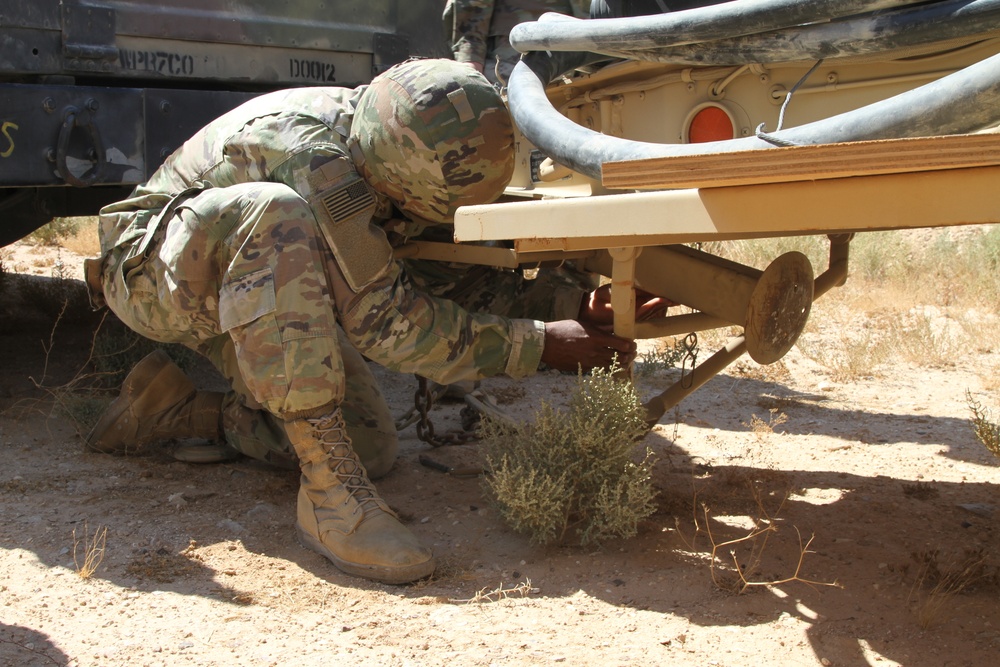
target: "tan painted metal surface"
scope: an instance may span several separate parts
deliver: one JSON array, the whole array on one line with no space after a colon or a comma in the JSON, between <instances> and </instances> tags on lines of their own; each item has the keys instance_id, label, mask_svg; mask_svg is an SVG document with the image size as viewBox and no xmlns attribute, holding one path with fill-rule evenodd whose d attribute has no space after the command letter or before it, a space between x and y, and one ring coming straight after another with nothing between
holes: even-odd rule
<instances>
[{"instance_id":1,"label":"tan painted metal surface","mask_svg":"<svg viewBox=\"0 0 1000 667\"><path fill-rule=\"evenodd\" d=\"M455 219L455 237L457 241L513 240L519 252L591 249L720 240L989 223L1000 223L1000 167L993 166L916 173L864 176L816 181L764 184L698 190L693 189L495 204L460 208Z\"/></svg>"}]
</instances>

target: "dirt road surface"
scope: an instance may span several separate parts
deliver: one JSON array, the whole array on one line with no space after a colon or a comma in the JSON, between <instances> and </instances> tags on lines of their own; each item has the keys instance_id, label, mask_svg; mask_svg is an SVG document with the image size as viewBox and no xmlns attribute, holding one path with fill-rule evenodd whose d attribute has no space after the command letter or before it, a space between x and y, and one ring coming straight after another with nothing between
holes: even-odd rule
<instances>
[{"instance_id":1,"label":"dirt road surface","mask_svg":"<svg viewBox=\"0 0 1000 667\"><path fill-rule=\"evenodd\" d=\"M478 464L476 444L433 449L417 439L414 426L402 431L402 456L378 490L440 559L433 578L407 586L380 585L348 576L296 542L293 525L298 474L245 460L207 466L174 462L166 445L124 459L85 451L72 423L53 410L52 392L84 368L94 324L86 319L54 329L52 312L29 313L24 303L2 313L0 356L0 666L244 666L687 665L983 666L996 664L1000 650L1000 466L975 438L965 392L992 406L994 394L982 371L997 364L997 352L970 350L939 369L897 364L879 374L840 382L795 349L777 365L736 364L665 416L644 441L656 454L657 511L633 538L595 548L539 547L508 529L491 508L478 478L456 478L419 464L420 453L450 465ZM573 387L574 376L544 373L526 382L491 379L482 385L511 414L528 419L542 399L559 405ZM413 377L378 372L397 415L412 407ZM46 277L54 260L35 248L4 263ZM89 544L106 529L104 556L89 579L78 576ZM677 379L676 370L661 370L638 380L642 396L655 394ZM437 432L458 428L459 404L449 403L431 412Z\"/></svg>"}]
</instances>

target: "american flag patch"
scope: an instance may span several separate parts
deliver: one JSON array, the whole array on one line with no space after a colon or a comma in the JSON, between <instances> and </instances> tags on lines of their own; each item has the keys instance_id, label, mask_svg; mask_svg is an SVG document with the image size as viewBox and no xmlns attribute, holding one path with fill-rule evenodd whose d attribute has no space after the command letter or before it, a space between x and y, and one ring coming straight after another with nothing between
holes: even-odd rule
<instances>
[{"instance_id":1,"label":"american flag patch","mask_svg":"<svg viewBox=\"0 0 1000 667\"><path fill-rule=\"evenodd\" d=\"M364 181L359 179L342 187L331 191L322 196L322 202L334 223L339 224L353 218L374 206L374 198Z\"/></svg>"}]
</instances>

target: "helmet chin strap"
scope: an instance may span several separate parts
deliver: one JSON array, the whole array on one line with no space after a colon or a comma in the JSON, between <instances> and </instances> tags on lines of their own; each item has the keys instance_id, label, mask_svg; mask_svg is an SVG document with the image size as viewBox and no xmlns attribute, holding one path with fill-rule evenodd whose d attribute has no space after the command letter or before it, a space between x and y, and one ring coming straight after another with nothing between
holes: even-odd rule
<instances>
[{"instance_id":1,"label":"helmet chin strap","mask_svg":"<svg viewBox=\"0 0 1000 667\"><path fill-rule=\"evenodd\" d=\"M346 140L348 150L354 164L359 171L363 169L366 159L360 145L359 139L355 136L351 135Z\"/></svg>"}]
</instances>

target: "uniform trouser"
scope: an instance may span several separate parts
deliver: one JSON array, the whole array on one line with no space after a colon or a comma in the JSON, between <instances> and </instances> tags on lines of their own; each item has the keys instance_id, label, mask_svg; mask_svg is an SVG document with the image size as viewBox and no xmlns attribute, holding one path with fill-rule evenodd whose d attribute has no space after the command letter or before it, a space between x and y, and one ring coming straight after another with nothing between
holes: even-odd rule
<instances>
[{"instance_id":1,"label":"uniform trouser","mask_svg":"<svg viewBox=\"0 0 1000 667\"><path fill-rule=\"evenodd\" d=\"M321 416L341 406L356 450L374 478L387 471L396 455L396 434L391 414L364 359L350 345L336 321L330 281L340 275L309 204L285 185L269 183L252 183L205 190L179 205L171 218L162 222L161 236L146 261L105 278L105 296L111 309L130 327L153 340L182 344L206 355L231 383L232 392L224 402L224 420L227 442L244 453L265 460L279 460L293 455L282 425L285 420Z\"/></svg>"},{"instance_id":2,"label":"uniform trouser","mask_svg":"<svg viewBox=\"0 0 1000 667\"><path fill-rule=\"evenodd\" d=\"M372 478L376 479L387 473L395 461L398 451L398 440L394 419L374 376L362 355L350 345L341 329L339 335L345 374L345 395L340 405L353 446ZM230 340L220 337L216 341L218 348L197 348L225 373L233 388L223 399L223 428L227 444L245 455L283 467L297 467L294 450L279 420L257 405L245 387L238 387L242 381L241 375L228 373L225 369L235 367L235 348Z\"/></svg>"}]
</instances>

